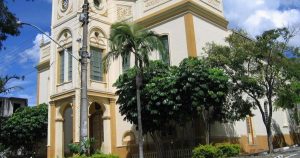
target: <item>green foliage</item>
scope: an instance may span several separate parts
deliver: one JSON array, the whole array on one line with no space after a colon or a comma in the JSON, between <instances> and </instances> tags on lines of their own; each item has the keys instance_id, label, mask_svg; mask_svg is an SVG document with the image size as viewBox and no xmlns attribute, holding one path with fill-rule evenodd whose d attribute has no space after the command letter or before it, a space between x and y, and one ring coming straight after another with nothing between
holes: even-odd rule
<instances>
[{"instance_id":1,"label":"green foliage","mask_svg":"<svg viewBox=\"0 0 300 158\"><path fill-rule=\"evenodd\" d=\"M2 47L2 42L7 39L8 35L15 35L13 36L19 35L19 27L20 27L17 23L18 20L14 14L10 11L9 10L6 4L6 1L2 0L0 0L0 35L0 50Z\"/></svg>"},{"instance_id":2,"label":"green foliage","mask_svg":"<svg viewBox=\"0 0 300 158\"><path fill-rule=\"evenodd\" d=\"M188 116L192 117L201 115L204 110L213 109L211 118L215 121L221 121L227 118L226 117L223 112L223 104L226 100L228 89L228 77L222 70L215 68L211 68L207 63L202 60L195 58L188 58L183 60L180 64L178 68L179 73L179 77L177 83L179 84L181 97L182 97L182 104L185 105L188 110Z\"/></svg>"},{"instance_id":3,"label":"green foliage","mask_svg":"<svg viewBox=\"0 0 300 158\"><path fill-rule=\"evenodd\" d=\"M238 156L240 152L240 146L236 144L220 144L216 146L210 145L201 145L195 148L194 147L193 154L192 158L224 158Z\"/></svg>"},{"instance_id":4,"label":"green foliage","mask_svg":"<svg viewBox=\"0 0 300 158\"><path fill-rule=\"evenodd\" d=\"M93 158L120 158L118 156L110 154L106 155L108 154L99 153L101 154L95 154L90 157Z\"/></svg>"},{"instance_id":5,"label":"green foliage","mask_svg":"<svg viewBox=\"0 0 300 158\"><path fill-rule=\"evenodd\" d=\"M48 113L46 104L42 104L34 107L26 107L18 109L11 117L7 119L1 127L1 134L0 132L1 143L7 147L9 147L11 151L15 152L20 149L21 149L26 156L30 156L34 154L34 151L38 149L38 143L42 140L46 138L47 134L47 123Z\"/></svg>"},{"instance_id":6,"label":"green foliage","mask_svg":"<svg viewBox=\"0 0 300 158\"><path fill-rule=\"evenodd\" d=\"M195 116L200 116L202 110L208 107L213 107L214 111L212 118L217 121L227 120L223 107L223 103L226 99L228 86L227 87L228 78L221 69L211 68L203 61L196 58L190 58L182 61L179 67L175 66L171 67L159 61L150 62L149 66L143 70L143 79L144 85L141 92L142 110L142 115L143 129L145 133L164 130L172 121L182 125L191 120ZM126 120L136 125L137 125L136 89L135 78L137 72L135 68L131 68L125 73L121 75L114 85L117 89L117 94L119 97L116 103L120 104L120 111Z\"/></svg>"},{"instance_id":7,"label":"green foliage","mask_svg":"<svg viewBox=\"0 0 300 158\"><path fill-rule=\"evenodd\" d=\"M90 149L90 148L93 144L94 143L94 139L93 138L89 138L85 140L81 140L80 143L74 143L68 144L68 147L71 153L78 155L84 155L82 154L86 153L87 150Z\"/></svg>"},{"instance_id":8,"label":"green foliage","mask_svg":"<svg viewBox=\"0 0 300 158\"><path fill-rule=\"evenodd\" d=\"M279 88L279 93L277 98L276 99L276 105L284 109L291 109L297 106L300 102L300 82L292 82L289 84L287 84L283 87Z\"/></svg>"},{"instance_id":9,"label":"green foliage","mask_svg":"<svg viewBox=\"0 0 300 158\"><path fill-rule=\"evenodd\" d=\"M68 147L71 153L78 155L80 155L84 153L81 151L81 147L80 144L76 143L70 143L72 144L68 144Z\"/></svg>"},{"instance_id":10,"label":"green foliage","mask_svg":"<svg viewBox=\"0 0 300 158\"><path fill-rule=\"evenodd\" d=\"M156 103L154 107L152 103L161 96L165 96L164 91L158 93L154 92L151 86L156 86L150 82L155 76L155 80L160 80L158 79L169 71L168 66L164 64L160 61L156 61L150 63L148 67L144 69L143 74L143 79L144 85L141 92L142 110L142 121L144 125L143 128L144 132L154 131L161 128L165 122L159 120L162 118L167 119L168 113L164 113L159 109L165 107L160 105L160 103ZM116 93L119 97L116 103L120 104L120 113L124 116L124 119L136 125L137 125L137 118L136 85L135 78L138 71L134 68L131 69L127 70L127 72L121 75L114 85L118 89ZM150 94L157 93L153 96ZM169 108L172 109L174 108Z\"/></svg>"},{"instance_id":11,"label":"green foliage","mask_svg":"<svg viewBox=\"0 0 300 158\"><path fill-rule=\"evenodd\" d=\"M22 79L23 81L24 77L15 76L14 74L14 76L10 76L0 77L0 94L6 94L12 91L13 90L22 88L18 86L7 87L8 83L12 80L16 79L17 80Z\"/></svg>"},{"instance_id":12,"label":"green foliage","mask_svg":"<svg viewBox=\"0 0 300 158\"><path fill-rule=\"evenodd\" d=\"M242 31L233 32L225 41L229 44L226 46L222 46L211 43L206 49L208 54L208 60L210 64L224 69L226 73L230 78L231 83L230 90L232 100L227 100L235 105L234 98L238 98L242 111L236 111L239 113L246 114L253 108L258 108L260 112L269 137L271 136L271 125L274 106L274 100L277 99L276 103L282 107L291 108L299 101L298 97L292 87L299 84L300 69L299 58L299 49L291 47L287 44L293 36L289 30L285 28L267 31L253 39L249 39L246 33ZM270 148L270 152L272 152L272 142L269 142ZM292 58L287 57L287 52L291 54Z\"/></svg>"},{"instance_id":13,"label":"green foliage","mask_svg":"<svg viewBox=\"0 0 300 158\"><path fill-rule=\"evenodd\" d=\"M119 158L119 157L115 155L109 154L97 153L99 154L94 154L90 156L80 155L76 155L71 158Z\"/></svg>"},{"instance_id":14,"label":"green foliage","mask_svg":"<svg viewBox=\"0 0 300 158\"><path fill-rule=\"evenodd\" d=\"M109 40L110 40L109 46L111 51L103 58L103 64L106 71L112 58L114 60L120 57L124 60L126 60L128 56L132 53L136 60L135 65L140 70L145 66L149 65L149 54L154 51L160 52L165 57L166 52L162 42L161 36L152 31L144 28L136 24L132 23L117 22L117 23L112 24L110 34Z\"/></svg>"},{"instance_id":15,"label":"green foliage","mask_svg":"<svg viewBox=\"0 0 300 158\"><path fill-rule=\"evenodd\" d=\"M222 153L222 156L225 157L234 157L239 155L240 151L241 150L239 145L237 144L231 144L225 143L227 144L220 144L216 146Z\"/></svg>"},{"instance_id":16,"label":"green foliage","mask_svg":"<svg viewBox=\"0 0 300 158\"><path fill-rule=\"evenodd\" d=\"M220 150L216 147L212 145L201 145L197 147L193 150L193 153L192 158L221 158L222 156L222 151Z\"/></svg>"}]
</instances>

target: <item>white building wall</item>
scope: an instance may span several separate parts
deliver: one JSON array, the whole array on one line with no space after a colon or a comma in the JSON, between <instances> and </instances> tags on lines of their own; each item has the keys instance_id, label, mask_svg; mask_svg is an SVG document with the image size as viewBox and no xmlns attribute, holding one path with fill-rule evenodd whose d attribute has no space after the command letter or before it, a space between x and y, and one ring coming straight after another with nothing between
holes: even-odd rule
<instances>
[{"instance_id":1,"label":"white building wall","mask_svg":"<svg viewBox=\"0 0 300 158\"><path fill-rule=\"evenodd\" d=\"M181 16L171 21L169 21L153 28L149 28L159 34L168 34L169 38L170 58L171 65L178 65L183 59L188 57L187 47L187 43L185 30L185 26L184 17ZM159 57L158 53L154 53L156 54L152 54L152 59L159 59Z\"/></svg>"},{"instance_id":2,"label":"white building wall","mask_svg":"<svg viewBox=\"0 0 300 158\"><path fill-rule=\"evenodd\" d=\"M39 91L38 89L39 93L38 98L39 103L38 104L44 103L48 104L50 100L49 91L49 84L50 86L49 82L50 78L49 73L49 69L45 70L41 72L39 72L39 87L38 85Z\"/></svg>"},{"instance_id":3,"label":"white building wall","mask_svg":"<svg viewBox=\"0 0 300 158\"><path fill-rule=\"evenodd\" d=\"M195 16L194 15L195 34L196 39L197 55L201 57L206 56L204 52L203 48L205 48L207 43L211 43L213 42L217 44L225 44L225 38L231 33L226 29L222 28L202 18Z\"/></svg>"}]
</instances>

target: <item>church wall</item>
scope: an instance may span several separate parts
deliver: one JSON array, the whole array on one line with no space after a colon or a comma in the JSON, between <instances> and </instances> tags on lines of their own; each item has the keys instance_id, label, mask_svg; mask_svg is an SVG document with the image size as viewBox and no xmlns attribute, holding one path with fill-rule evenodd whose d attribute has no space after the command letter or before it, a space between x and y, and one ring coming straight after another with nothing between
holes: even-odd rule
<instances>
[{"instance_id":1,"label":"church wall","mask_svg":"<svg viewBox=\"0 0 300 158\"><path fill-rule=\"evenodd\" d=\"M134 20L138 19L139 18L144 17L161 10L173 5L175 5L179 3L183 3L188 1L192 1L202 6L219 15L219 16L223 16L223 4L222 0L138 0L135 5L137 9L134 12Z\"/></svg>"},{"instance_id":2,"label":"church wall","mask_svg":"<svg viewBox=\"0 0 300 158\"><path fill-rule=\"evenodd\" d=\"M225 38L231 33L225 28L223 28L214 24L213 23L208 21L203 18L196 16L194 16L195 34L196 39L197 55L198 56L203 57L208 55L205 55L203 48L205 48L207 43L211 43L213 42L217 44L225 44Z\"/></svg>"},{"instance_id":3,"label":"church wall","mask_svg":"<svg viewBox=\"0 0 300 158\"><path fill-rule=\"evenodd\" d=\"M173 65L178 65L182 60L183 59L188 57L187 46L187 41L186 37L185 28L184 18L185 17L181 16L177 18L172 20L165 23L163 23L150 29L154 31L159 34L167 34L169 37L170 61L172 66ZM158 53L153 53L152 56L152 58L157 59L159 59Z\"/></svg>"},{"instance_id":4,"label":"church wall","mask_svg":"<svg viewBox=\"0 0 300 158\"><path fill-rule=\"evenodd\" d=\"M39 82L38 85L39 83L38 90L39 93L38 98L38 104L45 103L49 104L49 69L46 69L46 70L39 72L38 75L39 79L38 77Z\"/></svg>"}]
</instances>

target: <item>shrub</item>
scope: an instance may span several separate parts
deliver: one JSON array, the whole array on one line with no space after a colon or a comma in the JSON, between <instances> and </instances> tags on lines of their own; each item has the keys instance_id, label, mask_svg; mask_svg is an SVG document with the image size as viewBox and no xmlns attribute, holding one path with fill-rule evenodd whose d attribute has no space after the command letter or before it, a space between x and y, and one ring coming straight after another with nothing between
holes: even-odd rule
<instances>
[{"instance_id":1,"label":"shrub","mask_svg":"<svg viewBox=\"0 0 300 158\"><path fill-rule=\"evenodd\" d=\"M218 158L222 156L222 153L219 149L212 145L201 145L197 147L193 150L193 154L192 158Z\"/></svg>"},{"instance_id":2,"label":"shrub","mask_svg":"<svg viewBox=\"0 0 300 158\"><path fill-rule=\"evenodd\" d=\"M90 156L80 155L76 155L71 158L118 158L120 157L111 154L107 154L99 153L97 154L95 154Z\"/></svg>"},{"instance_id":3,"label":"shrub","mask_svg":"<svg viewBox=\"0 0 300 158\"><path fill-rule=\"evenodd\" d=\"M232 144L227 143L223 144L217 145L217 147L222 153L223 157L233 157L239 155L240 151L240 146L237 144Z\"/></svg>"},{"instance_id":4,"label":"shrub","mask_svg":"<svg viewBox=\"0 0 300 158\"><path fill-rule=\"evenodd\" d=\"M70 143L72 144L68 144L68 147L71 153L75 154L79 154L77 155L81 154L81 148L79 143Z\"/></svg>"},{"instance_id":5,"label":"shrub","mask_svg":"<svg viewBox=\"0 0 300 158\"><path fill-rule=\"evenodd\" d=\"M42 104L37 106L20 108L11 116L5 120L1 121L0 130L0 136L1 144L10 149L12 156L7 156L10 157L17 155L15 154L20 152L22 157L31 157L35 156L35 153L41 152L41 145L45 146L47 144L42 144L47 137L48 109L47 111L48 106L46 104Z\"/></svg>"},{"instance_id":6,"label":"shrub","mask_svg":"<svg viewBox=\"0 0 300 158\"><path fill-rule=\"evenodd\" d=\"M106 155L108 154L94 154L96 155L92 155L91 158L118 158L120 157L110 154Z\"/></svg>"}]
</instances>

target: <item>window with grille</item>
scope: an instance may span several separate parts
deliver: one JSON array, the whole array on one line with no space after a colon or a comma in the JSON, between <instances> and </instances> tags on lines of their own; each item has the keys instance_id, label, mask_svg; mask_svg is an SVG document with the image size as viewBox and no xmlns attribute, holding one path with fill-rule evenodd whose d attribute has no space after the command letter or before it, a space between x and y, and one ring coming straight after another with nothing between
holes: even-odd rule
<instances>
[{"instance_id":1,"label":"window with grille","mask_svg":"<svg viewBox=\"0 0 300 158\"><path fill-rule=\"evenodd\" d=\"M63 50L59 52L59 83L63 83L68 81L72 81L72 51L72 47L70 47L66 50Z\"/></svg>"},{"instance_id":2,"label":"window with grille","mask_svg":"<svg viewBox=\"0 0 300 158\"><path fill-rule=\"evenodd\" d=\"M99 48L93 47L91 47L90 50L91 57L90 62L90 76L91 80L99 81L103 81L102 58L102 56L103 50Z\"/></svg>"},{"instance_id":3,"label":"window with grille","mask_svg":"<svg viewBox=\"0 0 300 158\"><path fill-rule=\"evenodd\" d=\"M169 65L170 65L170 61L169 48L169 39L168 35L163 35L162 38L162 42L166 51L165 50L165 54L163 56L160 52L160 59L165 63Z\"/></svg>"},{"instance_id":4,"label":"window with grille","mask_svg":"<svg viewBox=\"0 0 300 158\"><path fill-rule=\"evenodd\" d=\"M65 66L64 61L64 51L60 51L59 54L59 59L60 57L59 62L59 83L64 83L64 69L65 71L64 64Z\"/></svg>"},{"instance_id":5,"label":"window with grille","mask_svg":"<svg viewBox=\"0 0 300 158\"><path fill-rule=\"evenodd\" d=\"M126 55L124 58L123 56L122 63L122 70L123 72L127 71L130 67L130 60L131 54Z\"/></svg>"},{"instance_id":6,"label":"window with grille","mask_svg":"<svg viewBox=\"0 0 300 158\"><path fill-rule=\"evenodd\" d=\"M72 58L73 60L72 55L72 48L69 48L67 49L68 53L67 51L68 59L68 81L72 81Z\"/></svg>"}]
</instances>

